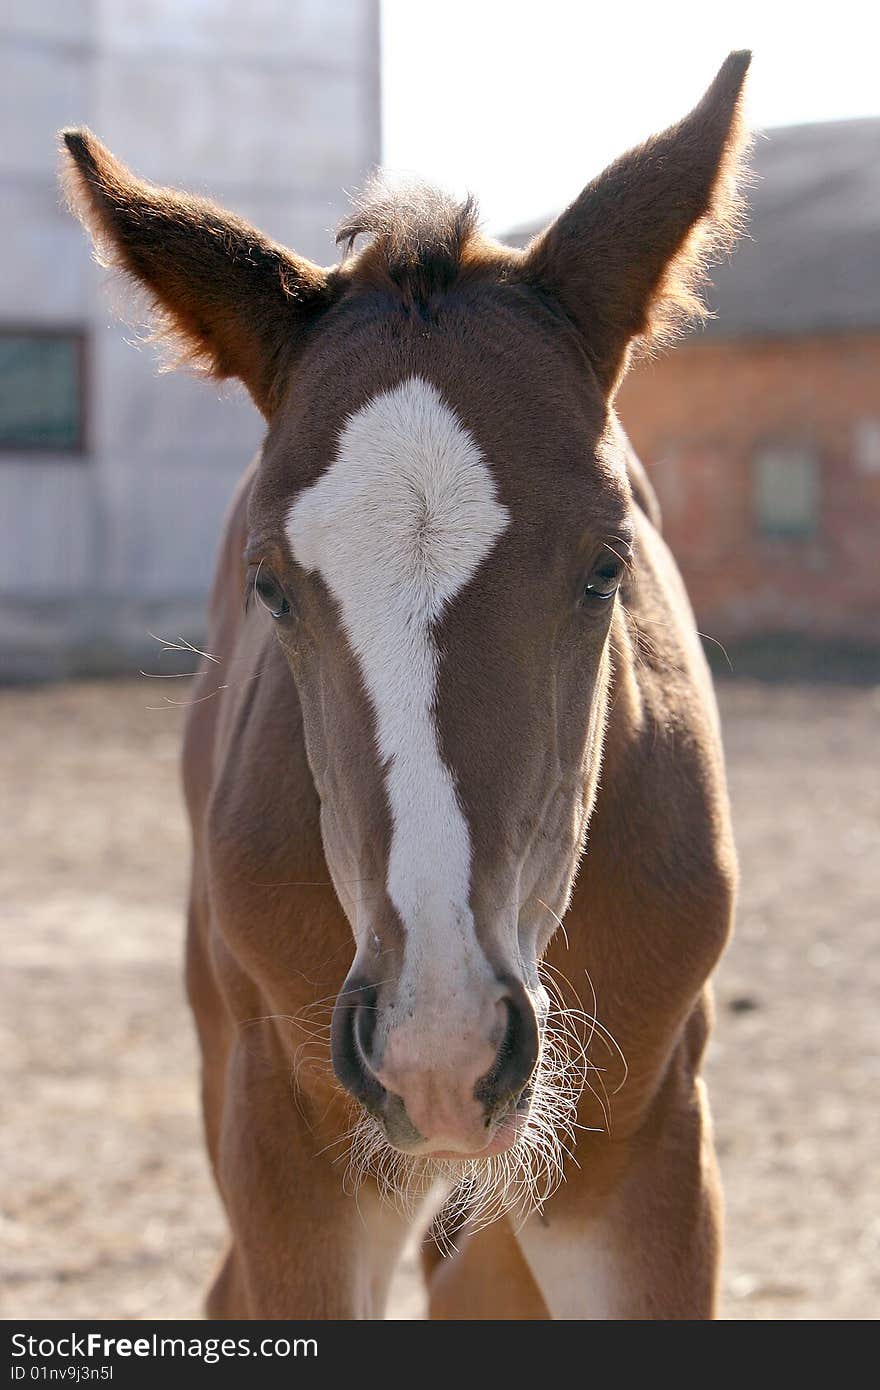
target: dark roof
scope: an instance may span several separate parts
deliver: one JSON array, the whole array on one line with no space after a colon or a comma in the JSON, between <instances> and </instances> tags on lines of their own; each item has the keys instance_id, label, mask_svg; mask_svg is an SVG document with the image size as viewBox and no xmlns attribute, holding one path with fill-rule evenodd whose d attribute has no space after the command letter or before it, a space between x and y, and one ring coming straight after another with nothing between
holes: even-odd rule
<instances>
[{"instance_id":1,"label":"dark roof","mask_svg":"<svg viewBox=\"0 0 880 1390\"><path fill-rule=\"evenodd\" d=\"M741 241L730 262L713 267L707 299L715 317L704 330L711 337L765 335L880 327L880 117L777 128L758 135L752 162L757 177L747 196L750 205L749 236ZM507 239L522 246L543 224L517 230Z\"/></svg>"}]
</instances>

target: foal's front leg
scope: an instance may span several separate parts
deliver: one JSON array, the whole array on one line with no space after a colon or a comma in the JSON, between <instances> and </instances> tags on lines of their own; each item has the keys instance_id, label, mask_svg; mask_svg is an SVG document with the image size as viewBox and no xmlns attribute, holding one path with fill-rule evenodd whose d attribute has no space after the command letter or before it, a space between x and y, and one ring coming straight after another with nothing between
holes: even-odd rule
<instances>
[{"instance_id":1,"label":"foal's front leg","mask_svg":"<svg viewBox=\"0 0 880 1390\"><path fill-rule=\"evenodd\" d=\"M267 1069L239 1044L230 1057L217 1163L218 1176L232 1230L232 1245L207 1302L212 1317L339 1320L383 1317L388 1285L409 1228L403 1218L380 1202L374 1188L363 1187L356 1198L342 1190L345 1156L337 1163L342 1145L320 1154L328 1137L311 1131L294 1103L287 1076Z\"/></svg>"},{"instance_id":2,"label":"foal's front leg","mask_svg":"<svg viewBox=\"0 0 880 1390\"><path fill-rule=\"evenodd\" d=\"M715 1318L721 1242L722 1198L703 1083L697 1079L689 1093L671 1111L623 1142L615 1160L616 1180L602 1193L591 1190L589 1154L578 1155L582 1166L546 1207L546 1223L531 1217L518 1234L519 1244L553 1319L700 1320Z\"/></svg>"}]
</instances>

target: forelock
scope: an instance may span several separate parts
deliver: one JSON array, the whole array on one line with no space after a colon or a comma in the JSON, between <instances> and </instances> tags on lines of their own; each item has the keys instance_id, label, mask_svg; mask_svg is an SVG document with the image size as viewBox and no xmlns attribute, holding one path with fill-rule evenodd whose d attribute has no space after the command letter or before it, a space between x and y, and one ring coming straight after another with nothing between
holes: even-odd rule
<instances>
[{"instance_id":1,"label":"forelock","mask_svg":"<svg viewBox=\"0 0 880 1390\"><path fill-rule=\"evenodd\" d=\"M376 175L354 201L350 214L338 225L336 243L345 246L352 278L394 291L410 303L428 304L436 294L449 289L467 266L484 257L491 244L479 235L477 202L470 195L462 202L423 180ZM366 246L354 257L355 244L360 237L369 238Z\"/></svg>"}]
</instances>

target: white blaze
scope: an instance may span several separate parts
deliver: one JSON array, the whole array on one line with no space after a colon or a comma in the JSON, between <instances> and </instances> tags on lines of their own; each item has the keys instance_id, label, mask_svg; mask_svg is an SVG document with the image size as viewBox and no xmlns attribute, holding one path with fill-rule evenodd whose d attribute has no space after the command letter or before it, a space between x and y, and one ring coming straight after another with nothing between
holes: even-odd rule
<instances>
[{"instance_id":1,"label":"white blaze","mask_svg":"<svg viewBox=\"0 0 880 1390\"><path fill-rule=\"evenodd\" d=\"M287 530L294 557L307 570L318 572L338 603L346 634L357 657L374 714L393 827L386 889L408 933L407 957L409 984L427 964L430 932L440 930L445 961L454 961L453 948L472 938L473 924L468 904L471 860L470 836L451 776L440 754L435 715L438 656L433 630L447 604L466 585L510 521L508 510L497 500L492 476L479 446L432 384L413 376L368 402L348 419L340 435L337 456L319 480L302 492L290 508Z\"/></svg>"}]
</instances>

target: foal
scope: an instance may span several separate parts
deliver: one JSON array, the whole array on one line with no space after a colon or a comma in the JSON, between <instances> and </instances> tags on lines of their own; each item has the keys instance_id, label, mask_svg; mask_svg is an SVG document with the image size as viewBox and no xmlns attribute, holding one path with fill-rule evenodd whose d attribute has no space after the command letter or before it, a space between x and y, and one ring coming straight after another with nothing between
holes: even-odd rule
<instances>
[{"instance_id":1,"label":"foal","mask_svg":"<svg viewBox=\"0 0 880 1390\"><path fill-rule=\"evenodd\" d=\"M194 842L186 978L202 1045L205 1134L233 1238L207 1304L212 1317L382 1317L391 1274L407 1236L434 1221L425 1261L433 1317L704 1318L714 1313L722 1206L700 1066L712 1014L707 980L730 931L736 874L715 702L686 595L661 533L657 503L612 406L634 343L652 343L700 308L697 291L706 260L735 230L746 54L734 53L691 115L610 166L523 252L485 239L474 211L422 186L395 192L375 183L340 230L348 252L332 270L309 263L212 204L137 180L87 130L65 132L72 198L106 256L149 290L163 332L190 362L244 383L268 423L263 449L243 478L230 511L211 600L209 648L225 665L203 664L187 729L183 771Z\"/></svg>"}]
</instances>

